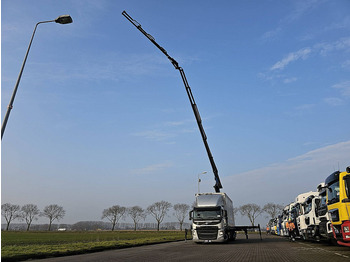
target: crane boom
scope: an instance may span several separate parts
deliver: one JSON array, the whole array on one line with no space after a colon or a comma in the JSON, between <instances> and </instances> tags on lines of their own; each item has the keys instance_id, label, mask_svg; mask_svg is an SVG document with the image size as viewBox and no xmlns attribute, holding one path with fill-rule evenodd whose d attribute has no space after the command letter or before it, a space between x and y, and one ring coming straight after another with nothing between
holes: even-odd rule
<instances>
[{"instance_id":1,"label":"crane boom","mask_svg":"<svg viewBox=\"0 0 350 262\"><path fill-rule=\"evenodd\" d=\"M203 142L205 146L210 163L211 164L215 179L216 182L214 186L215 192L219 193L222 186L218 173L218 171L209 147L204 129L202 125L202 121L196 104L190 87L186 78L183 68L179 66L177 61L169 55L165 49L159 45L151 35L146 32L136 20L132 19L130 15L123 11L122 14L125 17L155 45L170 61L175 68L175 69L179 70L182 79L194 114L201 134Z\"/></svg>"}]
</instances>

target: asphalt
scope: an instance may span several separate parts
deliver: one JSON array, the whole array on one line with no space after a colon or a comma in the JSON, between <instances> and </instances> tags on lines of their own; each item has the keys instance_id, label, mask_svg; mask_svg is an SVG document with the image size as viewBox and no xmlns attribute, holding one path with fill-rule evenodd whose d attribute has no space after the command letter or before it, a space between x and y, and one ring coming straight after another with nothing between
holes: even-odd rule
<instances>
[{"instance_id":1,"label":"asphalt","mask_svg":"<svg viewBox=\"0 0 350 262\"><path fill-rule=\"evenodd\" d=\"M224 244L204 243L206 244L197 244L190 241L184 241L160 244L99 252L95 253L80 255L45 259L32 261L52 262L67 261L69 262L96 261L106 262L111 261L153 261L213 261L228 262L230 261L275 262L320 262L324 261L331 262L350 261L350 247L335 246L322 242L309 242L298 240L295 242L289 242L287 238L277 236L263 235L262 241L257 234L250 234L247 240L243 234L239 234L235 241Z\"/></svg>"}]
</instances>

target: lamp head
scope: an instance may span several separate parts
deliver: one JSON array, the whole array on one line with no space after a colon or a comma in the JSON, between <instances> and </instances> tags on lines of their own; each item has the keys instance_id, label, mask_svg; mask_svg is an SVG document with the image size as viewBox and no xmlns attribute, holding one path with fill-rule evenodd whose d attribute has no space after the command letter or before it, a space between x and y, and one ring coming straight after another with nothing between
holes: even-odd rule
<instances>
[{"instance_id":1,"label":"lamp head","mask_svg":"<svg viewBox=\"0 0 350 262\"><path fill-rule=\"evenodd\" d=\"M73 21L70 15L62 15L60 16L56 19L55 20L56 23L64 24L68 24L73 22Z\"/></svg>"}]
</instances>

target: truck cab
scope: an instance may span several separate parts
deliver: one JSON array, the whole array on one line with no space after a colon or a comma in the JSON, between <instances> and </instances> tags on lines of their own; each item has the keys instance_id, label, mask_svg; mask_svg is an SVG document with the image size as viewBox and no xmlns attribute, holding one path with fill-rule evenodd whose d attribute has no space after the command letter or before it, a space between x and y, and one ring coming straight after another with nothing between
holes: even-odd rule
<instances>
[{"instance_id":1,"label":"truck cab","mask_svg":"<svg viewBox=\"0 0 350 262\"><path fill-rule=\"evenodd\" d=\"M305 227L301 229L302 234L306 240L314 239L318 240L319 238L319 234L317 228L320 222L318 212L318 208L320 201L320 197L317 192L317 195L312 195L308 197L305 201L303 205L304 207L304 217Z\"/></svg>"},{"instance_id":2,"label":"truck cab","mask_svg":"<svg viewBox=\"0 0 350 262\"><path fill-rule=\"evenodd\" d=\"M325 182L327 187L327 200L328 212L331 219L331 223L333 231L333 235L339 245L350 246L350 181L350 167L347 167L346 171L344 172L337 171L333 173L327 178Z\"/></svg>"},{"instance_id":3,"label":"truck cab","mask_svg":"<svg viewBox=\"0 0 350 262\"><path fill-rule=\"evenodd\" d=\"M326 184L322 182L318 185L317 189L319 193L320 202L317 208L317 212L319 221L319 223L316 227L316 232L318 232L318 236L322 239L331 240L333 237L333 233L331 225L330 214L328 213L327 204L327 189Z\"/></svg>"},{"instance_id":4,"label":"truck cab","mask_svg":"<svg viewBox=\"0 0 350 262\"><path fill-rule=\"evenodd\" d=\"M295 222L296 230L296 235L301 237L301 238L305 239L305 235L307 226L305 222L305 215L304 217L305 208L303 204L308 197L319 193L315 192L310 191L310 192L303 193L298 195L295 200L295 203L292 209L292 217L294 224Z\"/></svg>"},{"instance_id":5,"label":"truck cab","mask_svg":"<svg viewBox=\"0 0 350 262\"><path fill-rule=\"evenodd\" d=\"M289 214L290 205L286 205L288 206L285 206L282 212L282 216L281 220L282 218L280 233L281 236L287 236L289 235L288 230L286 227L286 223L288 222Z\"/></svg>"}]
</instances>

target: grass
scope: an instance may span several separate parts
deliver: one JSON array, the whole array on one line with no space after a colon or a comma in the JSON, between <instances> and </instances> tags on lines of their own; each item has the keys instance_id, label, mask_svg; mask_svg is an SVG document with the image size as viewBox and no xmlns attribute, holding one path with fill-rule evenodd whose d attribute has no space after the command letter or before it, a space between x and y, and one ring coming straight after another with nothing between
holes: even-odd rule
<instances>
[{"instance_id":1,"label":"grass","mask_svg":"<svg viewBox=\"0 0 350 262\"><path fill-rule=\"evenodd\" d=\"M1 234L1 261L15 261L39 258L79 254L119 248L124 248L133 246L183 240L185 235L184 231L113 231L98 231L76 232L19 232L3 231Z\"/></svg>"}]
</instances>

